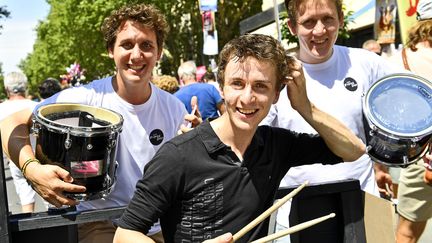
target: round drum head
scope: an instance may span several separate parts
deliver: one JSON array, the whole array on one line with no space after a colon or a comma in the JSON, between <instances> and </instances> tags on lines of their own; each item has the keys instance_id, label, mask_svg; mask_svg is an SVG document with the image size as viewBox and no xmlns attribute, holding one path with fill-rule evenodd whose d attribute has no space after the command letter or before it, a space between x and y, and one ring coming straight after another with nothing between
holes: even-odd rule
<instances>
[{"instance_id":1,"label":"round drum head","mask_svg":"<svg viewBox=\"0 0 432 243\"><path fill-rule=\"evenodd\" d=\"M432 90L430 82L416 75L408 74L397 74L384 77L373 85L368 92L365 99L365 112L367 117L374 125L391 134L402 137L415 137L429 134L432 130Z\"/></svg>"}]
</instances>

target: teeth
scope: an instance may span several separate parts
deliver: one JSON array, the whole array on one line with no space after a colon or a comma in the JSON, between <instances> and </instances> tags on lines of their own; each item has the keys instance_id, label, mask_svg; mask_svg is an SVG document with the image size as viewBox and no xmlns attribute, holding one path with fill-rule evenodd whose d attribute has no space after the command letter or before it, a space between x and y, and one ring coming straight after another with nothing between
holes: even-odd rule
<instances>
[{"instance_id":1,"label":"teeth","mask_svg":"<svg viewBox=\"0 0 432 243\"><path fill-rule=\"evenodd\" d=\"M239 110L241 113L249 115L250 114L254 113L256 110L254 109L239 109Z\"/></svg>"},{"instance_id":2,"label":"teeth","mask_svg":"<svg viewBox=\"0 0 432 243\"><path fill-rule=\"evenodd\" d=\"M314 42L320 44L325 42L325 40L314 40Z\"/></svg>"},{"instance_id":3,"label":"teeth","mask_svg":"<svg viewBox=\"0 0 432 243\"><path fill-rule=\"evenodd\" d=\"M144 67L142 65L138 66L130 65L129 67L134 70L140 70Z\"/></svg>"}]
</instances>

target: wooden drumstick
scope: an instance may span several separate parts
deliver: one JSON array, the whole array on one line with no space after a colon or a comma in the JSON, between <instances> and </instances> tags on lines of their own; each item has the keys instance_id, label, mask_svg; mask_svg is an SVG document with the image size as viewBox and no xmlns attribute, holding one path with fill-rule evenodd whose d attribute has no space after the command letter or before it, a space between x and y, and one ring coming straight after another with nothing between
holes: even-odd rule
<instances>
[{"instance_id":1,"label":"wooden drumstick","mask_svg":"<svg viewBox=\"0 0 432 243\"><path fill-rule=\"evenodd\" d=\"M249 231L252 229L261 222L268 217L276 210L280 207L291 198L293 197L309 183L310 182L306 181L304 183L287 195L281 199L279 200L268 209L265 211L251 222L248 224L235 234L234 233L232 242L236 241Z\"/></svg>"},{"instance_id":2,"label":"wooden drumstick","mask_svg":"<svg viewBox=\"0 0 432 243\"><path fill-rule=\"evenodd\" d=\"M331 213L331 214L324 216L308 221L302 223L292 227L275 233L259 239L255 241L251 242L254 243L262 243L274 240L287 235L298 232L299 231L312 226L328 219L335 217L335 213Z\"/></svg>"}]
</instances>

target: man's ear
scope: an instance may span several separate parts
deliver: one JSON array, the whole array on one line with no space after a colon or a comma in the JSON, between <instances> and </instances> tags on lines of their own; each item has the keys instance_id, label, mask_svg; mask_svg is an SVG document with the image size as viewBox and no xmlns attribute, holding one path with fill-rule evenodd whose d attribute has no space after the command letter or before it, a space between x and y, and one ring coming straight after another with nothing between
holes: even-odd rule
<instances>
[{"instance_id":1,"label":"man's ear","mask_svg":"<svg viewBox=\"0 0 432 243\"><path fill-rule=\"evenodd\" d=\"M342 29L344 26L344 15L342 12L341 15L339 19L339 23L340 23L339 29Z\"/></svg>"},{"instance_id":2,"label":"man's ear","mask_svg":"<svg viewBox=\"0 0 432 243\"><path fill-rule=\"evenodd\" d=\"M297 33L296 27L296 23L290 19L288 19L287 22L288 23L288 27L292 35L296 35Z\"/></svg>"},{"instance_id":3,"label":"man's ear","mask_svg":"<svg viewBox=\"0 0 432 243\"><path fill-rule=\"evenodd\" d=\"M158 56L157 61L158 61L162 58L163 54L163 49L162 48L159 52L158 50Z\"/></svg>"},{"instance_id":4,"label":"man's ear","mask_svg":"<svg viewBox=\"0 0 432 243\"><path fill-rule=\"evenodd\" d=\"M114 58L113 49L112 48L108 48L108 56L113 59Z\"/></svg>"},{"instance_id":5,"label":"man's ear","mask_svg":"<svg viewBox=\"0 0 432 243\"><path fill-rule=\"evenodd\" d=\"M276 104L278 100L280 95L280 91L278 91L277 90L276 95L272 103L272 104Z\"/></svg>"}]
</instances>

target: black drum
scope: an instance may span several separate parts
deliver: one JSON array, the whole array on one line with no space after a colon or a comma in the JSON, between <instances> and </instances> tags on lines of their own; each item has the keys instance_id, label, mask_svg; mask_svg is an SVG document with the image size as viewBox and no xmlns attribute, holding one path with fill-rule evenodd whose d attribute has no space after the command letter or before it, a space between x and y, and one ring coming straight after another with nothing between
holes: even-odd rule
<instances>
[{"instance_id":1,"label":"black drum","mask_svg":"<svg viewBox=\"0 0 432 243\"><path fill-rule=\"evenodd\" d=\"M366 94L363 105L363 110L365 121L365 130L368 154L375 161L390 166L401 167L405 167L421 158L427 150L428 144L430 140L432 131L432 84L427 80L419 76L411 74L394 74L382 78L372 85Z\"/></svg>"},{"instance_id":2,"label":"black drum","mask_svg":"<svg viewBox=\"0 0 432 243\"><path fill-rule=\"evenodd\" d=\"M66 193L69 197L81 201L93 200L102 198L109 194L115 181L116 161L116 149L119 135L122 129L123 119L121 115L113 111L102 108L79 104L56 103L39 107L33 117L33 125L32 129L33 133L37 138L36 143L36 157L40 160L42 164L50 164L57 165L69 171L74 180L73 184L83 185L87 189L85 193Z\"/></svg>"}]
</instances>

